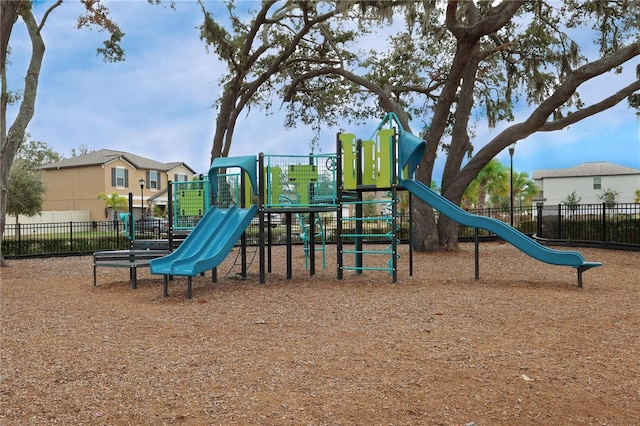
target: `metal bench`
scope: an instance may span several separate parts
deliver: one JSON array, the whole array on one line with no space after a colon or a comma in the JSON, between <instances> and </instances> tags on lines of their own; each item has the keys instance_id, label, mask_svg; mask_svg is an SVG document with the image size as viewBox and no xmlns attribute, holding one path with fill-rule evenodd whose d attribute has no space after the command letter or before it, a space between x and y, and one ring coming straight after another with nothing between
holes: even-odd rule
<instances>
[{"instance_id":1,"label":"metal bench","mask_svg":"<svg viewBox=\"0 0 640 426\"><path fill-rule=\"evenodd\" d=\"M135 249L127 250L106 251L96 252L93 255L93 264L94 288L97 284L97 267L124 268L128 268L130 272L130 278L132 290L137 288L137 269L141 267L149 267L150 261L153 259L165 256L169 253L168 246L168 242L164 240L164 246L161 241L141 243L146 240L141 240L134 245Z\"/></svg>"},{"instance_id":2,"label":"metal bench","mask_svg":"<svg viewBox=\"0 0 640 426\"><path fill-rule=\"evenodd\" d=\"M169 251L169 241L165 239L141 239L132 241L132 249L137 250L162 250ZM179 245L180 241L173 240L174 249Z\"/></svg>"}]
</instances>

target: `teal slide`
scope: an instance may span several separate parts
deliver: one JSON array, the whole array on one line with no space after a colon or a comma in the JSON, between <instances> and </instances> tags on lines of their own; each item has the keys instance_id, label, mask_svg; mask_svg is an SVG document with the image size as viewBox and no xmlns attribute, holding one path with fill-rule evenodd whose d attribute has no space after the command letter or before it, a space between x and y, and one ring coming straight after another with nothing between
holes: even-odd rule
<instances>
[{"instance_id":1,"label":"teal slide","mask_svg":"<svg viewBox=\"0 0 640 426\"><path fill-rule=\"evenodd\" d=\"M398 155L398 176L401 176L401 186L408 190L414 195L452 220L464 226L488 230L535 259L554 265L569 266L576 268L578 275L578 286L582 288L582 272L591 268L603 265L598 262L586 262L580 253L573 251L562 251L550 249L533 240L514 228L496 219L471 214L465 211L455 204L438 194L422 183L412 178L426 148L426 141L404 130L396 116L395 120L399 128Z\"/></svg>"},{"instance_id":2,"label":"teal slide","mask_svg":"<svg viewBox=\"0 0 640 426\"><path fill-rule=\"evenodd\" d=\"M244 210L233 206L228 209L211 208L179 247L173 252L167 256L152 260L150 264L150 270L152 274L156 274L180 276L195 276L202 272L214 269L224 260L253 218L257 213L257 205Z\"/></svg>"},{"instance_id":3,"label":"teal slide","mask_svg":"<svg viewBox=\"0 0 640 426\"><path fill-rule=\"evenodd\" d=\"M257 206L253 205L249 208L239 208L233 205L228 209L220 209L213 207L207 212L181 245L173 252L167 256L152 260L150 264L150 273L165 275L165 297L166 295L166 276L185 276L192 277L206 271L216 268L226 257L251 221L257 214ZM219 169L238 167L244 170L248 176L253 189L257 188L256 167L256 156L245 156L243 157L222 157L214 159L209 171L212 193L217 194L217 176ZM190 298L191 281L189 281L188 296Z\"/></svg>"},{"instance_id":4,"label":"teal slide","mask_svg":"<svg viewBox=\"0 0 640 426\"><path fill-rule=\"evenodd\" d=\"M540 244L514 228L496 219L471 214L465 211L447 199L438 194L422 183L413 179L404 179L401 185L406 189L426 203L459 224L470 227L488 230L535 259L551 264L578 268L579 274L584 270L602 265L598 262L586 262L580 253L573 251L562 251L550 249Z\"/></svg>"}]
</instances>

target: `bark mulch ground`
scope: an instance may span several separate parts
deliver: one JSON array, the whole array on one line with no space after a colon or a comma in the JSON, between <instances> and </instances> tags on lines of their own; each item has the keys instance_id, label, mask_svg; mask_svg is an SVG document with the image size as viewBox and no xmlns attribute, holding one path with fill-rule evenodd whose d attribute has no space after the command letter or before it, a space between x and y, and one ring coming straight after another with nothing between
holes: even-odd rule
<instances>
[{"instance_id":1,"label":"bark mulch ground","mask_svg":"<svg viewBox=\"0 0 640 426\"><path fill-rule=\"evenodd\" d=\"M456 253L414 253L413 277L408 275L408 249L402 246L397 285L384 272L346 273L343 281L336 280L335 247L327 248L327 269L308 276L301 247L294 250L294 278L286 280L284 247L275 248L273 270L264 286L259 284L257 258L245 280L236 277L235 252L219 267L219 282L212 285L210 274L194 279L193 299L185 298L186 279L171 281L169 298L162 298L162 279L140 270L138 290L130 289L127 270L106 268L98 270L98 287L93 287L92 258L84 257L14 260L1 271L0 424L65 424L302 425L482 425L517 424L640 425L640 252L579 249L589 261L602 261L604 266L584 272L584 289L578 289L575 269L548 265L530 258L507 244L485 243L480 247L480 280L474 280L473 244L463 244ZM365 257L365 265L383 261Z\"/></svg>"}]
</instances>

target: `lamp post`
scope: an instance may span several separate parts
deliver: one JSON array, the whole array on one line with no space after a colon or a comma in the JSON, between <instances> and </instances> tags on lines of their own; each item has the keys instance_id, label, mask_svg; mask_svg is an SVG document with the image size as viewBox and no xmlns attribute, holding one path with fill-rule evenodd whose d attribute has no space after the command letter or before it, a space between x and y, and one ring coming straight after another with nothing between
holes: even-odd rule
<instances>
[{"instance_id":1,"label":"lamp post","mask_svg":"<svg viewBox=\"0 0 640 426\"><path fill-rule=\"evenodd\" d=\"M515 142L509 146L510 164L510 226L514 226L514 199L513 176L513 157L515 149Z\"/></svg>"},{"instance_id":2,"label":"lamp post","mask_svg":"<svg viewBox=\"0 0 640 426\"><path fill-rule=\"evenodd\" d=\"M145 181L142 177L139 181L139 183L141 191L141 218L145 217L144 216L144 203L143 190L145 182Z\"/></svg>"}]
</instances>

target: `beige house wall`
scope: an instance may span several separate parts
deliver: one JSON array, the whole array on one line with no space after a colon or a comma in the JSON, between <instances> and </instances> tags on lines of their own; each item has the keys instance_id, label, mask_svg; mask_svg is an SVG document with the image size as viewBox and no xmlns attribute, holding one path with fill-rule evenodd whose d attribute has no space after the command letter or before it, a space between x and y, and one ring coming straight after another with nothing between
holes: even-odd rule
<instances>
[{"instance_id":1,"label":"beige house wall","mask_svg":"<svg viewBox=\"0 0 640 426\"><path fill-rule=\"evenodd\" d=\"M90 220L104 220L104 202L97 199L97 194L104 190L104 169L100 166L83 167L42 171L43 180L46 191L44 195L42 210L47 211L82 210L90 210Z\"/></svg>"},{"instance_id":2,"label":"beige house wall","mask_svg":"<svg viewBox=\"0 0 640 426\"><path fill-rule=\"evenodd\" d=\"M141 217L142 211L140 207L144 206L148 213L154 211L149 199L167 189L169 180L174 180L176 174L182 174L186 176L188 181L192 179L194 173L182 164L166 172L158 170L160 174L160 188L153 189L148 187L147 169L139 169L121 158L102 165L41 170L46 191L42 207L42 211L89 210L90 214L90 220L100 221L113 218L113 211L106 209L104 200L98 199L98 195L102 192L109 194L116 192L127 199L130 191L132 193L133 209L136 217ZM122 186L112 186L112 168L121 167L128 171L128 185ZM158 204L166 205L167 194L158 197ZM142 192L139 183L140 179L145 179L145 184ZM145 203L140 203L143 195Z\"/></svg>"},{"instance_id":3,"label":"beige house wall","mask_svg":"<svg viewBox=\"0 0 640 426\"><path fill-rule=\"evenodd\" d=\"M186 176L188 181L192 180L194 175L192 174L194 173L182 164L180 164L180 165L171 169L166 173L167 175L167 180L175 181L175 175L177 174L181 174Z\"/></svg>"}]
</instances>

